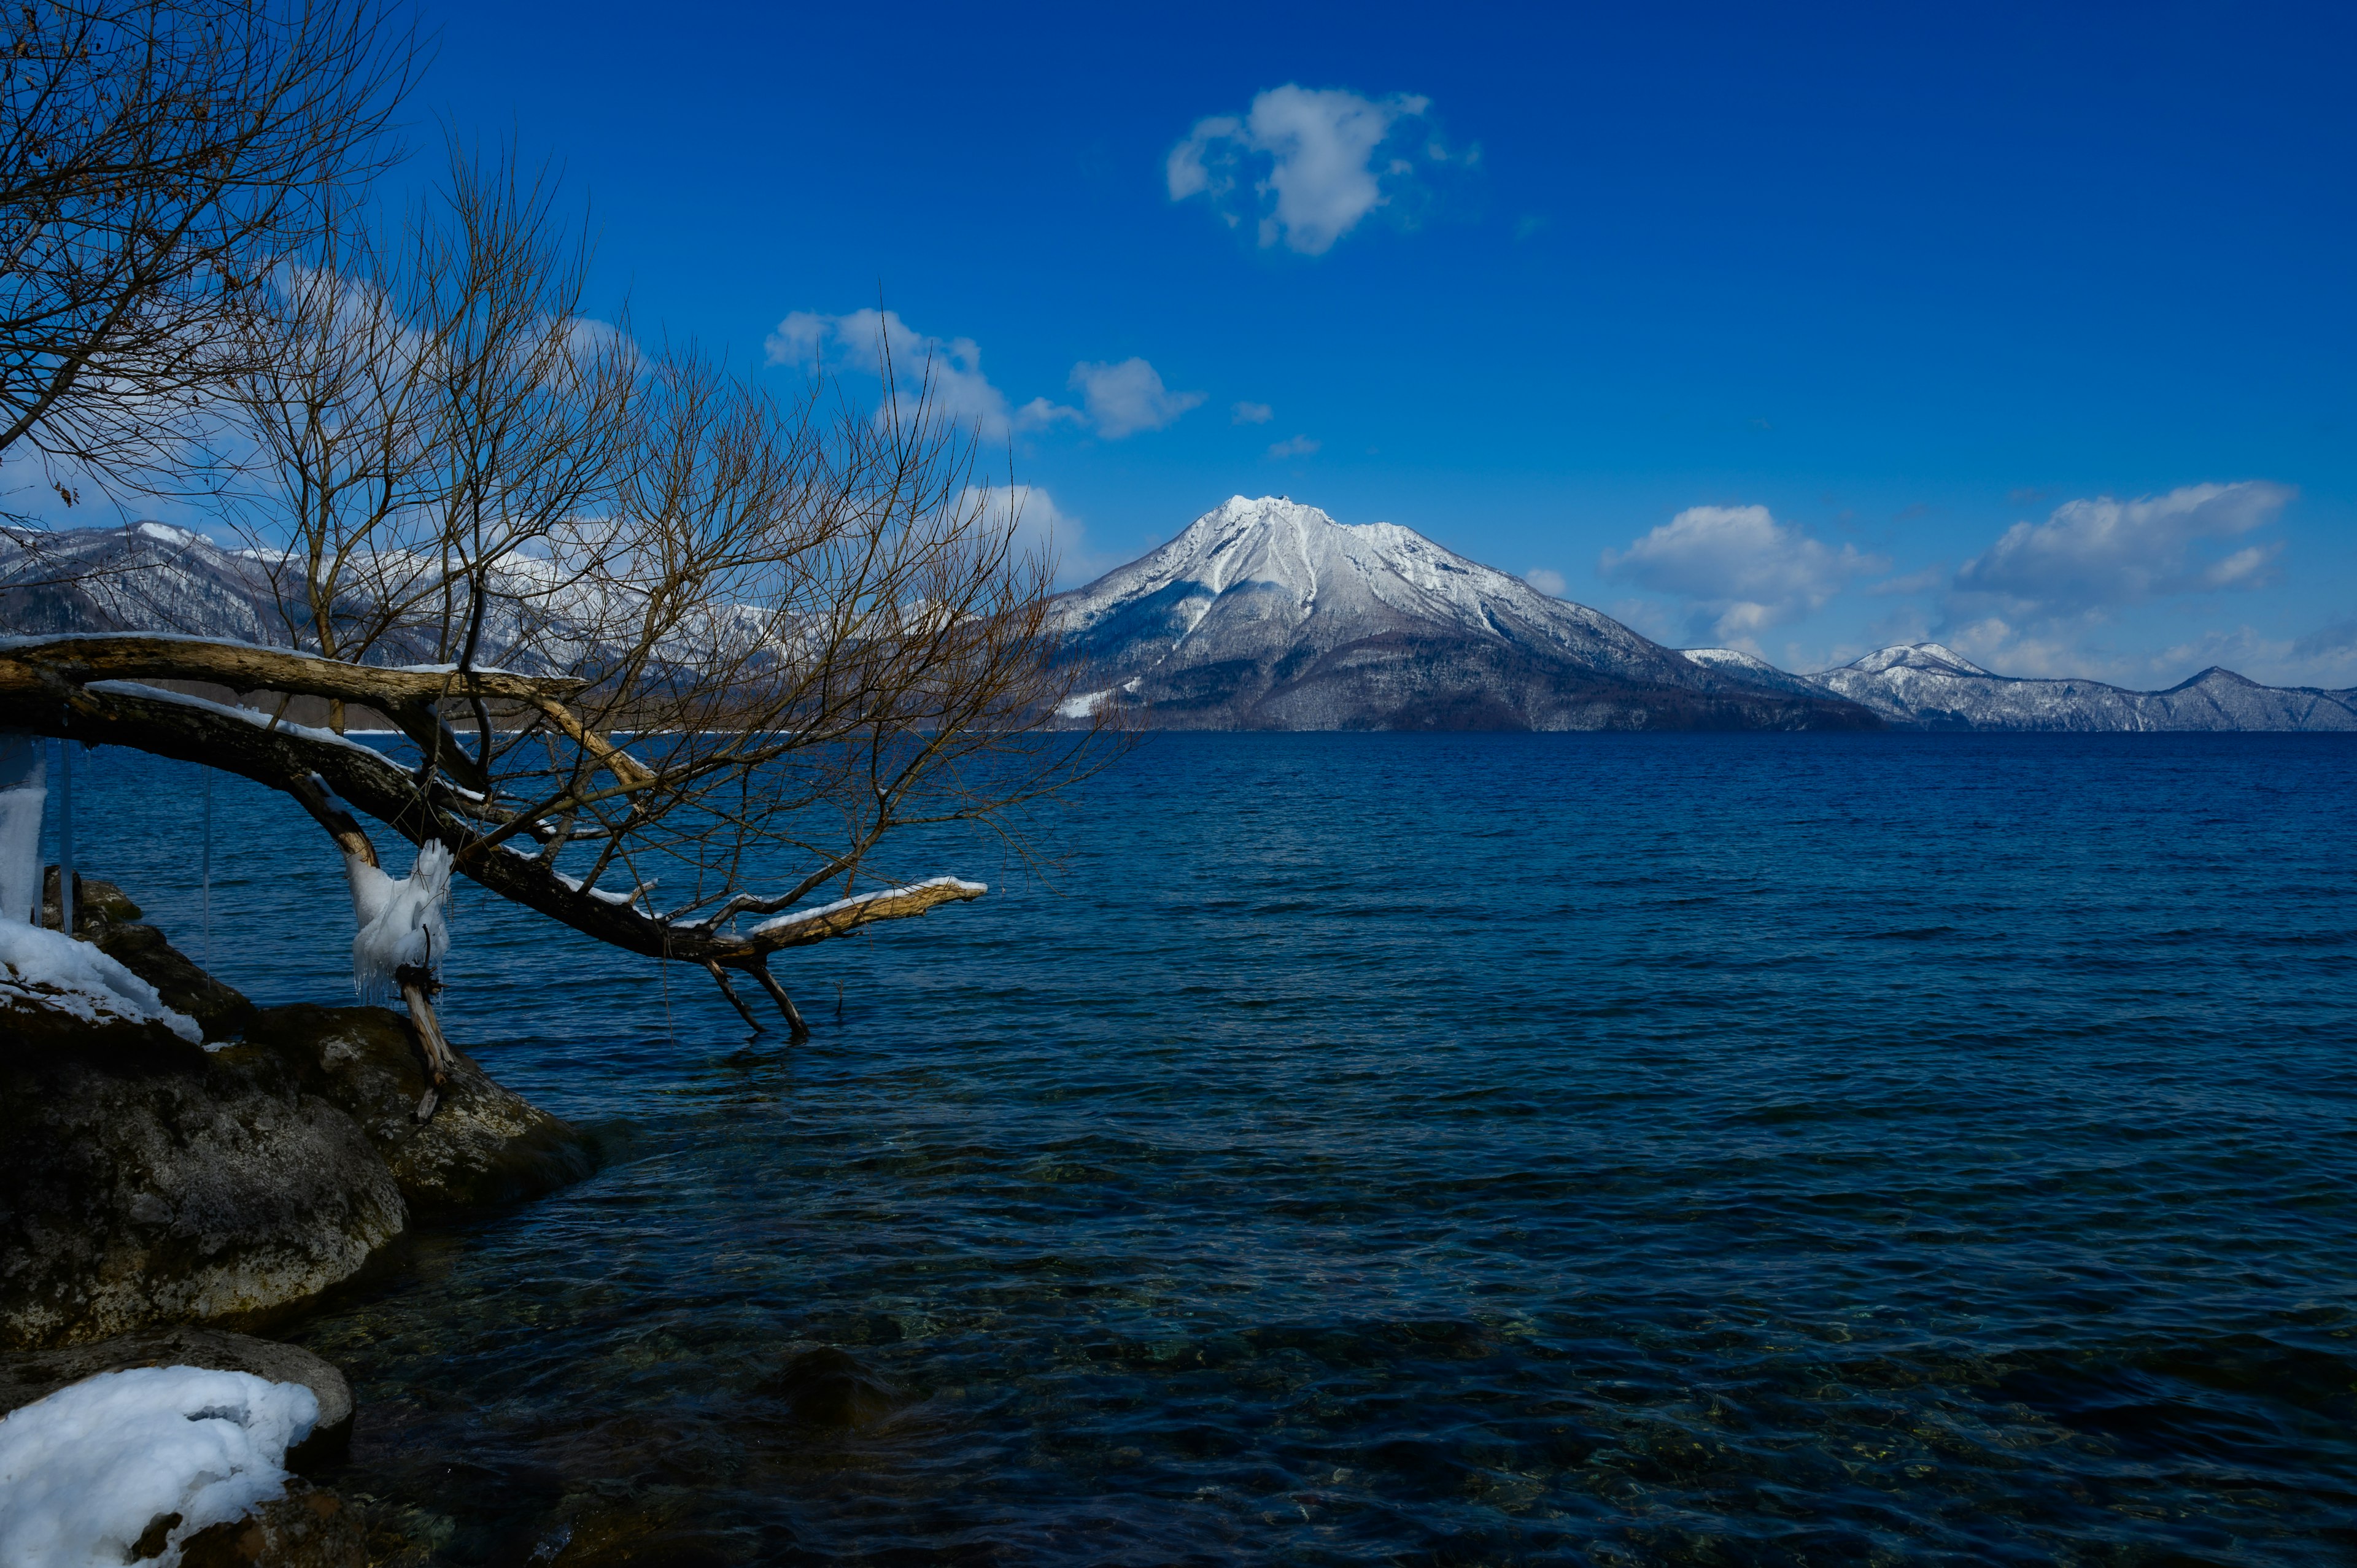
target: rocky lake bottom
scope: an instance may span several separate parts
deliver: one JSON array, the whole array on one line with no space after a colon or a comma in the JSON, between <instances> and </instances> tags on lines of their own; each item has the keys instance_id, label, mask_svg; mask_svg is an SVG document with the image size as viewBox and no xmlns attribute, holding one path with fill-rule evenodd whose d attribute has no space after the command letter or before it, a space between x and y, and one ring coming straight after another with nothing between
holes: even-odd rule
<instances>
[{"instance_id":1,"label":"rocky lake bottom","mask_svg":"<svg viewBox=\"0 0 2357 1568\"><path fill-rule=\"evenodd\" d=\"M887 873L985 877L991 896L781 962L814 1034L752 1036L701 977L620 957L461 885L445 1026L500 1081L597 1136L597 1174L528 1205L416 1226L368 1273L271 1331L340 1366L358 1401L349 1457L325 1480L364 1503L414 1563L2333 1563L2357 1548L2357 742L2330 736L1159 736L1042 824L1068 863L1044 886L968 844L920 845ZM102 750L82 773L81 862L124 886L183 950L264 1004L349 999L342 868L293 805L227 779L215 784L210 909L199 882L197 772Z\"/></svg>"}]
</instances>

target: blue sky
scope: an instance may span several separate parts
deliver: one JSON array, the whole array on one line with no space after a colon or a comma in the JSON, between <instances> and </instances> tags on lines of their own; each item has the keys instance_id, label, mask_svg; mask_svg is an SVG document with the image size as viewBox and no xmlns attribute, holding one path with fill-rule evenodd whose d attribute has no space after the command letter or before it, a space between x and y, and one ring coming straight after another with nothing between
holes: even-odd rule
<instances>
[{"instance_id":1,"label":"blue sky","mask_svg":"<svg viewBox=\"0 0 2357 1568\"><path fill-rule=\"evenodd\" d=\"M938 355L1061 538L1070 581L1135 555L1232 493L1288 493L1349 521L1395 521L1679 644L1729 642L1810 670L1891 640L1937 636L2006 673L2081 673L2154 686L2220 661L2264 680L2357 684L2357 294L2351 290L2357 115L2350 16L2330 7L1308 6L1178 13L1143 8L425 4L440 48L416 108L425 137L436 120L556 158L595 210L602 286L635 317L782 378L818 360L858 372L878 306Z\"/></svg>"}]
</instances>

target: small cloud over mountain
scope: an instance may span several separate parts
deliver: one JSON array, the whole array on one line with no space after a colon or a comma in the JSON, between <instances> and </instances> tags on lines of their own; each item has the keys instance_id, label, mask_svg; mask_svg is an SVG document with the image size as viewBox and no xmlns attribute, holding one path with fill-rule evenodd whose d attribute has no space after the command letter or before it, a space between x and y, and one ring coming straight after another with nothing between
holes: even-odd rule
<instances>
[{"instance_id":1,"label":"small cloud over mountain","mask_svg":"<svg viewBox=\"0 0 2357 1568\"><path fill-rule=\"evenodd\" d=\"M1232 407L1232 424L1265 424L1273 419L1274 409L1268 404L1246 401L1235 403Z\"/></svg>"},{"instance_id":2,"label":"small cloud over mountain","mask_svg":"<svg viewBox=\"0 0 2357 1568\"><path fill-rule=\"evenodd\" d=\"M1524 573L1524 580L1540 592L1551 597L1563 597L1567 585L1566 578L1560 572L1543 567L1535 567Z\"/></svg>"},{"instance_id":3,"label":"small cloud over mountain","mask_svg":"<svg viewBox=\"0 0 2357 1568\"><path fill-rule=\"evenodd\" d=\"M1279 459L1311 455L1319 450L1321 443L1305 435L1298 435L1273 444L1267 448L1266 455L1269 458Z\"/></svg>"},{"instance_id":4,"label":"small cloud over mountain","mask_svg":"<svg viewBox=\"0 0 2357 1568\"><path fill-rule=\"evenodd\" d=\"M1098 434L1107 439L1120 439L1138 432L1163 429L1205 401L1206 394L1199 392L1174 392L1167 389L1160 375L1145 359L1134 357L1117 363L1079 363L1073 368L1068 384L1082 393L1088 418Z\"/></svg>"},{"instance_id":5,"label":"small cloud over mountain","mask_svg":"<svg viewBox=\"0 0 2357 1568\"><path fill-rule=\"evenodd\" d=\"M1855 579L1888 564L1846 543L1835 551L1795 527L1778 523L1765 505L1690 507L1620 551L1603 551L1598 566L1604 577L1684 600L1689 637L1755 650L1760 633L1819 608Z\"/></svg>"}]
</instances>

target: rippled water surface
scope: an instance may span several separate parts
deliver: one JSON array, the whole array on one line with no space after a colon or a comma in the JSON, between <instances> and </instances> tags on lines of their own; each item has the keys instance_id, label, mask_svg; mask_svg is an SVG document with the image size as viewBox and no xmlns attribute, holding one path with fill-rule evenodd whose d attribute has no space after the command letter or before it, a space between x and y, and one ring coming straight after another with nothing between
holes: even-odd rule
<instances>
[{"instance_id":1,"label":"rippled water surface","mask_svg":"<svg viewBox=\"0 0 2357 1568\"><path fill-rule=\"evenodd\" d=\"M803 1046L748 1033L705 983L609 953L475 893L460 908L448 1026L504 1082L599 1133L609 1163L592 1181L526 1208L417 1236L387 1272L286 1331L349 1369L363 1404L346 1488L386 1498L447 1562L1211 1563L2323 1563L2357 1557L2357 747L2331 736L1202 736L1157 737L1060 821L1067 870L782 965L817 1031ZM210 932L217 969L266 1002L333 996L350 927L338 864L292 807L224 781ZM82 849L192 950L201 945L183 769L106 751L87 775ZM839 1347L899 1402L864 1426L801 1421L778 1372L813 1347ZM996 862L948 850L894 869L1000 876Z\"/></svg>"}]
</instances>

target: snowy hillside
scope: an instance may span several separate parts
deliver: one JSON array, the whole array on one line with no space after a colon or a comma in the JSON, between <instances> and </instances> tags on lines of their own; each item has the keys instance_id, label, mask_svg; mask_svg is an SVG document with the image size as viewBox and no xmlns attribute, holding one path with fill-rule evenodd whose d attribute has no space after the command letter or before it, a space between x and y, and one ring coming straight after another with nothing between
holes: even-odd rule
<instances>
[{"instance_id":1,"label":"snowy hillside","mask_svg":"<svg viewBox=\"0 0 2357 1568\"><path fill-rule=\"evenodd\" d=\"M1773 676L1849 698L1899 727L2032 731L2263 731L2357 730L2357 692L2266 687L2216 666L2166 692L2136 692L2090 680L2009 678L1994 674L1939 643L1927 642L1888 647L1835 669L1807 676L1789 675L1749 656L1724 650L1688 650L1686 657L1713 669L1738 660Z\"/></svg>"},{"instance_id":2,"label":"snowy hillside","mask_svg":"<svg viewBox=\"0 0 2357 1568\"><path fill-rule=\"evenodd\" d=\"M124 527L56 532L0 528L0 635L36 635L117 630L164 631L288 647L294 624L308 625L301 564L274 553L223 547L196 532L145 521ZM546 555L514 553L500 560L490 575L492 596L483 628L482 664L532 672L578 672L640 631L644 598L612 570L586 575ZM434 663L447 658L449 628L436 614L440 596L420 590L438 578L435 557L388 551L350 559L348 580L412 607L382 635L371 657L385 662ZM713 647L776 641L776 628L756 610L736 607L682 625L670 644L690 660ZM356 593L339 602L339 618L348 625L376 626L379 606Z\"/></svg>"},{"instance_id":3,"label":"snowy hillside","mask_svg":"<svg viewBox=\"0 0 2357 1568\"><path fill-rule=\"evenodd\" d=\"M119 528L41 532L0 529L0 628L15 636L105 630L165 630L265 643L284 643L284 628L264 564L249 553L223 549L196 533L151 521Z\"/></svg>"},{"instance_id":4,"label":"snowy hillside","mask_svg":"<svg viewBox=\"0 0 2357 1568\"><path fill-rule=\"evenodd\" d=\"M1147 707L1153 724L1185 727L1371 728L1799 727L1866 722L1855 710L1812 689L1801 694L1762 687L1738 672L1703 669L1598 612L1542 595L1522 580L1458 556L1398 524L1342 525L1318 509L1283 498L1234 498L1197 520L1168 544L1060 599L1060 625L1102 681L1092 700Z\"/></svg>"}]
</instances>

